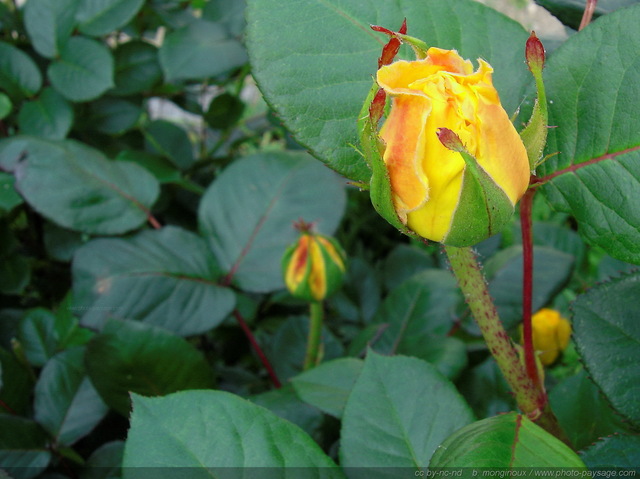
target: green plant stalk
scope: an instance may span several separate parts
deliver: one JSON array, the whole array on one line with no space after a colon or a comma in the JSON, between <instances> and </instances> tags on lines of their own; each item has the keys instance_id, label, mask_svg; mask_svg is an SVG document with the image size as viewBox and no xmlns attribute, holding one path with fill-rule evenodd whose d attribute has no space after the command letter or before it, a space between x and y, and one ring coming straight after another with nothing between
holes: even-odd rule
<instances>
[{"instance_id":1,"label":"green plant stalk","mask_svg":"<svg viewBox=\"0 0 640 479\"><path fill-rule=\"evenodd\" d=\"M311 369L319 363L320 359L321 340L323 320L323 303L320 301L314 301L310 303L310 321L306 353L303 368L305 370Z\"/></svg>"},{"instance_id":2,"label":"green plant stalk","mask_svg":"<svg viewBox=\"0 0 640 479\"><path fill-rule=\"evenodd\" d=\"M528 417L546 430L560 439L567 442L548 404L546 392L541 384L535 384L527 374L523 361L510 339L501 322L488 290L487 284L471 247L460 247L444 246L446 251L451 267L471 311L482 333L488 348L495 359L500 369L515 395L518 406Z\"/></svg>"}]
</instances>

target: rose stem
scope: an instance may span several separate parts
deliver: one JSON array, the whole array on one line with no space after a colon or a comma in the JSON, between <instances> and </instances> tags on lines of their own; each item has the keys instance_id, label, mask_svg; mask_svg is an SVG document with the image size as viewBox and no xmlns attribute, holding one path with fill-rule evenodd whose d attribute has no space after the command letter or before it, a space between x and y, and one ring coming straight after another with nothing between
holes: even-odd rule
<instances>
[{"instance_id":1,"label":"rose stem","mask_svg":"<svg viewBox=\"0 0 640 479\"><path fill-rule=\"evenodd\" d=\"M520 215L523 255L523 302L522 309L524 353L525 365L527 373L533 384L541 387L538 371L535 359L535 354L533 346L532 319L532 299L533 277L533 252L532 221L531 217L533 200L535 193L535 189L528 189L520 202Z\"/></svg>"},{"instance_id":2,"label":"rose stem","mask_svg":"<svg viewBox=\"0 0 640 479\"><path fill-rule=\"evenodd\" d=\"M323 303L320 301L312 301L310 304L310 321L306 353L303 368L305 370L311 369L317 365L319 361L319 354L321 339L323 319Z\"/></svg>"},{"instance_id":3,"label":"rose stem","mask_svg":"<svg viewBox=\"0 0 640 479\"><path fill-rule=\"evenodd\" d=\"M490 351L515 395L518 406L530 419L563 441L568 442L549 407L546 394L540 386L533 383L527 374L521 360L499 318L494 304L491 299L485 279L481 271L472 248L444 246L453 272Z\"/></svg>"},{"instance_id":4,"label":"rose stem","mask_svg":"<svg viewBox=\"0 0 640 479\"><path fill-rule=\"evenodd\" d=\"M281 383L268 359L260 347L246 322L238 310L236 308L233 312L234 316L246 335L252 347L265 368L275 388L281 388Z\"/></svg>"}]
</instances>

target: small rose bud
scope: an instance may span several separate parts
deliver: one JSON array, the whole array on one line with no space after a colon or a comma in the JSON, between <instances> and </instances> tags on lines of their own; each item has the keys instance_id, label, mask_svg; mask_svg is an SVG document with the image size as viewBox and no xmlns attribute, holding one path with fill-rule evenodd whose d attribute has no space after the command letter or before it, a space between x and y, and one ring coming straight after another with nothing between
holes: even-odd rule
<instances>
[{"instance_id":1,"label":"small rose bud","mask_svg":"<svg viewBox=\"0 0 640 479\"><path fill-rule=\"evenodd\" d=\"M308 301L321 301L339 288L342 282L345 271L346 255L335 239L322 235L314 233L307 229L301 231L301 237L285 251L282 263L285 283L289 291L294 297Z\"/></svg>"},{"instance_id":2,"label":"small rose bud","mask_svg":"<svg viewBox=\"0 0 640 479\"><path fill-rule=\"evenodd\" d=\"M559 312L552 309L544 308L533 315L532 320L533 346L537 353L541 363L546 366L553 364L556 360L561 352L568 347L571 331L571 326L569 322L561 316Z\"/></svg>"},{"instance_id":3,"label":"small rose bud","mask_svg":"<svg viewBox=\"0 0 640 479\"><path fill-rule=\"evenodd\" d=\"M543 45L533 30L530 36L526 43L525 54L527 64L531 72L535 74L535 71L541 71L544 66L545 60L545 50Z\"/></svg>"}]
</instances>

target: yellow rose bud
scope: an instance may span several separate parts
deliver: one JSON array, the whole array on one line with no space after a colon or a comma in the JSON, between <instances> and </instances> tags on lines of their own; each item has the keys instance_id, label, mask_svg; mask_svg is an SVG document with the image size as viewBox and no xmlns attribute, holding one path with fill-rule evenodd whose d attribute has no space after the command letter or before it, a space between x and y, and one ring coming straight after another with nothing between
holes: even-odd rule
<instances>
[{"instance_id":1,"label":"yellow rose bud","mask_svg":"<svg viewBox=\"0 0 640 479\"><path fill-rule=\"evenodd\" d=\"M460 57L456 51L430 48L424 59L413 61L398 61L378 69L377 82L392 99L390 112L380 132L385 144L383 158L388 175L395 212L400 220L410 230L427 239L455 246L472 245L500 231L510 219L516 204L528 187L530 172L527 151L503 107L492 83L492 66L479 58L479 68L474 72L471 62ZM450 149L439 138L438 133L450 130L462 147Z\"/></svg>"},{"instance_id":2,"label":"yellow rose bud","mask_svg":"<svg viewBox=\"0 0 640 479\"><path fill-rule=\"evenodd\" d=\"M541 363L546 366L550 365L555 362L560 353L568 346L571 333L571 326L569 322L561 316L559 312L548 308L544 308L533 315L532 320L533 346L537 353Z\"/></svg>"},{"instance_id":3,"label":"yellow rose bud","mask_svg":"<svg viewBox=\"0 0 640 479\"><path fill-rule=\"evenodd\" d=\"M289 247L283 257L283 266L284 278L287 288L294 297L310 301L320 301L337 290L341 284L345 270L346 255L335 239L304 230L298 241Z\"/></svg>"}]
</instances>

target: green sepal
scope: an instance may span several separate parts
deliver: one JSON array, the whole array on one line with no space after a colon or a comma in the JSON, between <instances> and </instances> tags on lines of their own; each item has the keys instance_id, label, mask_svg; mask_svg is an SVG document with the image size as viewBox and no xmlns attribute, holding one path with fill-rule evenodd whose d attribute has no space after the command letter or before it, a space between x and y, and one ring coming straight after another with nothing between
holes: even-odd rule
<instances>
[{"instance_id":1,"label":"green sepal","mask_svg":"<svg viewBox=\"0 0 640 479\"><path fill-rule=\"evenodd\" d=\"M533 111L530 119L525 128L520 132L520 136L526 149L529 161L531 173L535 175L535 170L543 161L543 155L546 144L548 125L546 99L541 101L540 93L538 93L538 99L536 99ZM543 92L542 98L545 98Z\"/></svg>"},{"instance_id":2,"label":"green sepal","mask_svg":"<svg viewBox=\"0 0 640 479\"><path fill-rule=\"evenodd\" d=\"M520 136L525 146L529 161L531 174L535 175L535 170L540 164L544 162L544 150L546 145L548 125L548 111L546 93L542 74L544 65L545 55L543 45L533 32L527 43L525 54L528 66L534 78L536 85L537 95L531 117L524 129L520 132Z\"/></svg>"},{"instance_id":3,"label":"green sepal","mask_svg":"<svg viewBox=\"0 0 640 479\"><path fill-rule=\"evenodd\" d=\"M478 163L476 159L465 151L460 152L465 162L462 185L457 207L454 213L450 229L442 242L447 245L459 247L472 246L489 237L500 232L509 222L514 212L514 206L507 195Z\"/></svg>"},{"instance_id":4,"label":"green sepal","mask_svg":"<svg viewBox=\"0 0 640 479\"><path fill-rule=\"evenodd\" d=\"M369 113L370 106L380 86L374 82L361 110L358 120L358 129L360 137L360 142L365 159L372 172L369 188L371 201L376 211L387 221L404 234L416 237L415 233L408 229L398 216L394 207L390 180L383 156L385 146L378 134L377 122L373 121Z\"/></svg>"}]
</instances>

